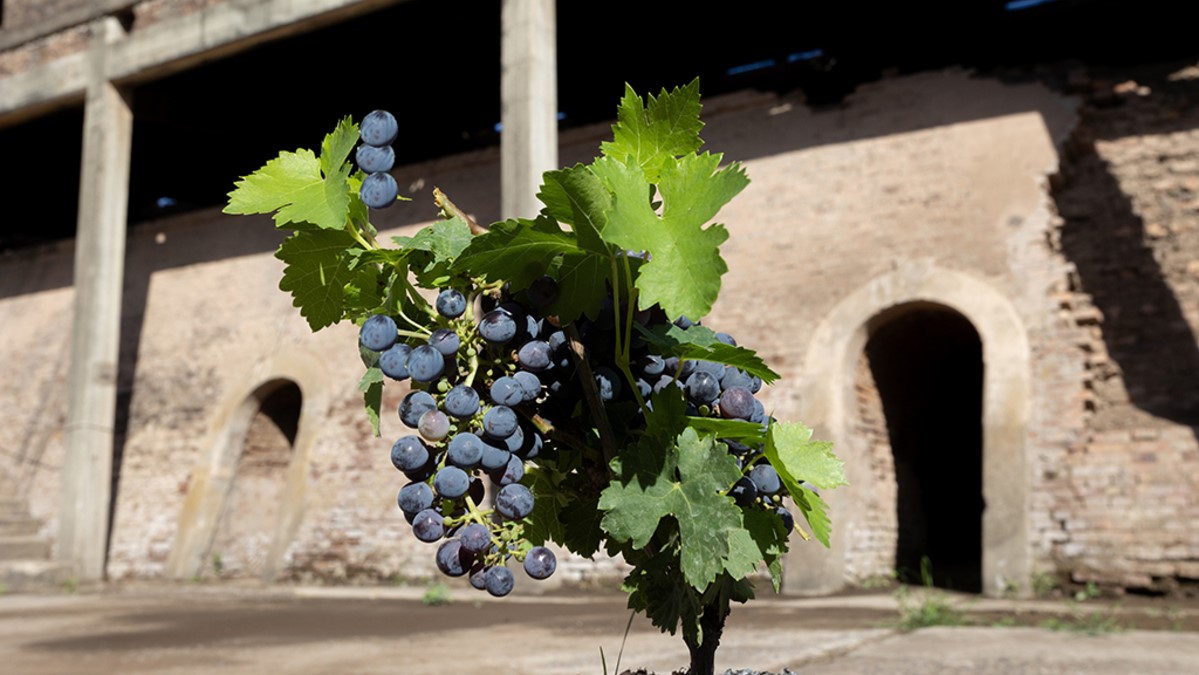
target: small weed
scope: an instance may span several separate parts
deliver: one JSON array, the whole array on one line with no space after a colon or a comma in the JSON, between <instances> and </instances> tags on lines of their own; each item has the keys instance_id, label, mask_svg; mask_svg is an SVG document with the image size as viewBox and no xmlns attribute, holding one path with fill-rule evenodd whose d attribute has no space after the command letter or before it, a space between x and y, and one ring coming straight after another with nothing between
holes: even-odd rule
<instances>
[{"instance_id":1,"label":"small weed","mask_svg":"<svg viewBox=\"0 0 1199 675\"><path fill-rule=\"evenodd\" d=\"M1077 614L1069 618L1052 618L1041 622L1040 627L1050 630L1071 632L1094 636L1119 632L1124 630L1113 616L1106 616L1098 612L1091 612L1083 614Z\"/></svg>"},{"instance_id":2,"label":"small weed","mask_svg":"<svg viewBox=\"0 0 1199 675\"><path fill-rule=\"evenodd\" d=\"M75 593L78 589L79 584L78 579L72 577L67 579L62 582L62 586L65 591L69 593Z\"/></svg>"},{"instance_id":3,"label":"small weed","mask_svg":"<svg viewBox=\"0 0 1199 675\"><path fill-rule=\"evenodd\" d=\"M930 561L926 555L921 561L920 576L926 590L919 600L914 599L906 586L902 586L896 591L895 596L900 607L900 615L896 627L905 632L932 626L957 626L965 624L965 618L961 612L955 608L943 594L933 591L933 579Z\"/></svg>"},{"instance_id":4,"label":"small weed","mask_svg":"<svg viewBox=\"0 0 1199 675\"><path fill-rule=\"evenodd\" d=\"M1019 625L1015 618L1011 616L1005 616L993 622L992 627L1000 628L1015 627Z\"/></svg>"},{"instance_id":5,"label":"small weed","mask_svg":"<svg viewBox=\"0 0 1199 675\"><path fill-rule=\"evenodd\" d=\"M862 589L871 589L871 590L890 587L897 580L899 575L897 571L893 570L888 574L879 574L870 576L861 582Z\"/></svg>"},{"instance_id":6,"label":"small weed","mask_svg":"<svg viewBox=\"0 0 1199 675\"><path fill-rule=\"evenodd\" d=\"M1033 576L1031 580L1032 591L1035 597L1040 598L1048 598L1056 594L1061 588L1060 580L1056 574L1047 572L1043 572Z\"/></svg>"},{"instance_id":7,"label":"small weed","mask_svg":"<svg viewBox=\"0 0 1199 675\"><path fill-rule=\"evenodd\" d=\"M438 582L430 585L425 592L421 600L424 605L429 606L439 606L448 604L452 601L449 589L445 584Z\"/></svg>"},{"instance_id":8,"label":"small weed","mask_svg":"<svg viewBox=\"0 0 1199 675\"><path fill-rule=\"evenodd\" d=\"M213 552L211 560L212 568L214 575L219 578L221 575L224 568L223 562L219 552Z\"/></svg>"},{"instance_id":9,"label":"small weed","mask_svg":"<svg viewBox=\"0 0 1199 675\"><path fill-rule=\"evenodd\" d=\"M1081 602L1099 597L1101 593L1097 584L1093 581L1088 581L1083 589L1081 589L1075 593L1073 597L1076 602Z\"/></svg>"},{"instance_id":10,"label":"small weed","mask_svg":"<svg viewBox=\"0 0 1199 675\"><path fill-rule=\"evenodd\" d=\"M9 589L7 585L3 583L0 583L0 596L2 596L8 593Z\"/></svg>"}]
</instances>

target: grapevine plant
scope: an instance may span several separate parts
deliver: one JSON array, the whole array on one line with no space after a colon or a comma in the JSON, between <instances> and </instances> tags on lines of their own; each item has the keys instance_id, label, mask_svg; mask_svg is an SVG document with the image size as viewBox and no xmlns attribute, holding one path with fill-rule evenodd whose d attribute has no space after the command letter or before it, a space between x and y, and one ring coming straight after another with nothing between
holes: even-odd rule
<instances>
[{"instance_id":1,"label":"grapevine plant","mask_svg":"<svg viewBox=\"0 0 1199 675\"><path fill-rule=\"evenodd\" d=\"M391 174L398 123L387 111L373 111L358 125L346 117L324 138L319 155L310 150L284 152L235 184L225 213L273 214L276 227L292 231L275 255L286 264L281 283L313 331L347 320L360 326L358 349L366 370L359 383L372 429L378 436L384 382L403 382L408 388L397 413L410 432L393 443L390 460L407 479L396 501L418 540L437 544L436 567L498 597L511 592L515 579L507 564L520 564L534 580L551 576L557 564L550 542L581 556L620 555L632 568L624 582L630 605L663 631L681 632L691 654L691 673L708 675L730 605L754 597L749 577L764 568L777 592L790 532L828 544L830 524L817 490L844 485L843 464L802 424L776 421L755 396L761 386L779 378L753 351L699 323L716 301L726 265L718 250L729 234L711 219L749 183L739 163L721 166L722 154L702 153L697 82L644 99L626 87L612 135L595 161L545 173L538 196L545 207L533 217L480 226L437 189L438 219L411 237L393 237L391 247L380 244L369 213L401 201ZM789 496L811 533L796 525L784 499Z\"/></svg>"}]
</instances>

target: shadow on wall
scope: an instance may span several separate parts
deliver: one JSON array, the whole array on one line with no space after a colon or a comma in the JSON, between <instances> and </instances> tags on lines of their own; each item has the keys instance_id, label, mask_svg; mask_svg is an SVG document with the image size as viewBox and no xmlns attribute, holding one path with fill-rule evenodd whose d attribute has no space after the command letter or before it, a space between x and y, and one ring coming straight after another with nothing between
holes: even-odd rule
<instances>
[{"instance_id":1,"label":"shadow on wall","mask_svg":"<svg viewBox=\"0 0 1199 675\"><path fill-rule=\"evenodd\" d=\"M1097 428L1137 425L1137 410L1184 425L1199 427L1199 345L1183 310L1188 284L1179 255L1192 255L1199 240L1194 213L1188 214L1184 203L1197 197L1181 173L1190 173L1194 188L1199 188L1199 169L1185 169L1199 157L1199 142L1186 157L1184 148L1159 148L1138 137L1199 128L1199 80L1171 83L1163 77L1153 82L1149 97L1132 96L1086 107L1072 146L1065 149L1061 178L1052 193L1064 222L1061 234L1061 252L1076 266L1079 287L1072 290L1087 293L1101 313L1102 340L1115 367L1104 365L1101 359L1093 366ZM1097 142L1121 140L1119 173L1124 185L1097 150ZM1121 375L1126 393L1118 388Z\"/></svg>"}]
</instances>

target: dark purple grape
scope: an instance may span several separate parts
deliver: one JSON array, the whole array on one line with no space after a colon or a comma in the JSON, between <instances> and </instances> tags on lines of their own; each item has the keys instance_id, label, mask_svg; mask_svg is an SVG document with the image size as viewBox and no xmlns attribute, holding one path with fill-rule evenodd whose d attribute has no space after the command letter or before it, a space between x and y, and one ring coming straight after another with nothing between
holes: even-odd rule
<instances>
[{"instance_id":1,"label":"dark purple grape","mask_svg":"<svg viewBox=\"0 0 1199 675\"><path fill-rule=\"evenodd\" d=\"M646 354L638 360L638 366L642 374L656 378L665 372L665 361L662 357L652 354Z\"/></svg>"},{"instance_id":2,"label":"dark purple grape","mask_svg":"<svg viewBox=\"0 0 1199 675\"><path fill-rule=\"evenodd\" d=\"M492 444L485 441L483 447L483 452L480 461L480 465L488 471L500 469L506 466L511 453L506 449Z\"/></svg>"},{"instance_id":3,"label":"dark purple grape","mask_svg":"<svg viewBox=\"0 0 1199 675\"><path fill-rule=\"evenodd\" d=\"M398 123L396 119L390 112L383 110L374 110L365 116L360 126L360 138L365 143L376 147L390 145L395 139L398 134Z\"/></svg>"},{"instance_id":4,"label":"dark purple grape","mask_svg":"<svg viewBox=\"0 0 1199 675\"><path fill-rule=\"evenodd\" d=\"M723 418L730 419L750 420L755 409L754 404L756 400L751 392L743 387L735 386L726 388L720 395L719 402L720 413Z\"/></svg>"},{"instance_id":5,"label":"dark purple grape","mask_svg":"<svg viewBox=\"0 0 1199 675\"><path fill-rule=\"evenodd\" d=\"M531 491L525 486L518 483L514 483L502 487L497 493L495 502L496 510L504 517L510 520L517 520L525 518L532 512L534 504L534 497Z\"/></svg>"},{"instance_id":6,"label":"dark purple grape","mask_svg":"<svg viewBox=\"0 0 1199 675\"><path fill-rule=\"evenodd\" d=\"M794 530L794 518L790 511L784 506L779 505L773 510L782 520L785 529L788 535Z\"/></svg>"},{"instance_id":7,"label":"dark purple grape","mask_svg":"<svg viewBox=\"0 0 1199 675\"><path fill-rule=\"evenodd\" d=\"M526 371L518 371L511 377L518 382L523 393L522 402L530 402L535 400L541 391L541 380L535 375Z\"/></svg>"},{"instance_id":8,"label":"dark purple grape","mask_svg":"<svg viewBox=\"0 0 1199 675\"><path fill-rule=\"evenodd\" d=\"M451 577L460 577L467 573L468 567L463 565L463 559L462 542L458 539L451 539L444 542L439 546L435 556L438 569L444 574Z\"/></svg>"},{"instance_id":9,"label":"dark purple grape","mask_svg":"<svg viewBox=\"0 0 1199 675\"><path fill-rule=\"evenodd\" d=\"M528 371L539 372L548 368L552 363L552 351L548 342L533 340L523 344L518 351L517 358L522 368Z\"/></svg>"},{"instance_id":10,"label":"dark purple grape","mask_svg":"<svg viewBox=\"0 0 1199 675\"><path fill-rule=\"evenodd\" d=\"M449 441L446 457L447 463L466 470L472 469L479 464L482 458L484 446L482 440L472 433L464 432L456 435Z\"/></svg>"},{"instance_id":11,"label":"dark purple grape","mask_svg":"<svg viewBox=\"0 0 1199 675\"><path fill-rule=\"evenodd\" d=\"M759 494L770 495L778 492L781 487L781 481L774 467L767 463L761 463L756 465L752 468L749 476L758 490Z\"/></svg>"},{"instance_id":12,"label":"dark purple grape","mask_svg":"<svg viewBox=\"0 0 1199 675\"><path fill-rule=\"evenodd\" d=\"M489 392L491 400L495 403L502 406L514 406L523 402L524 396L524 390L518 381L512 377L508 376L502 376L494 381Z\"/></svg>"},{"instance_id":13,"label":"dark purple grape","mask_svg":"<svg viewBox=\"0 0 1199 675\"><path fill-rule=\"evenodd\" d=\"M429 461L429 449L418 436L410 435L398 439L393 445L391 451L391 460L397 469L405 472L418 470Z\"/></svg>"},{"instance_id":14,"label":"dark purple grape","mask_svg":"<svg viewBox=\"0 0 1199 675\"><path fill-rule=\"evenodd\" d=\"M384 374L396 380L401 381L408 378L407 361L412 350L410 346L400 343L392 346L380 355L378 363Z\"/></svg>"},{"instance_id":15,"label":"dark purple grape","mask_svg":"<svg viewBox=\"0 0 1199 675\"><path fill-rule=\"evenodd\" d=\"M436 309L441 316L451 319L461 316L465 311L467 305L467 301L464 295L459 291L455 289L446 289L441 291L436 299L435 304Z\"/></svg>"},{"instance_id":16,"label":"dark purple grape","mask_svg":"<svg viewBox=\"0 0 1199 675\"><path fill-rule=\"evenodd\" d=\"M444 370L445 362L444 356L433 347L427 344L416 347L410 355L407 364L410 376L415 382L431 382L441 376Z\"/></svg>"},{"instance_id":17,"label":"dark purple grape","mask_svg":"<svg viewBox=\"0 0 1199 675\"><path fill-rule=\"evenodd\" d=\"M467 493L470 481L469 476L460 468L456 466L445 466L435 474L433 484L434 489L440 497L451 499L459 499Z\"/></svg>"},{"instance_id":18,"label":"dark purple grape","mask_svg":"<svg viewBox=\"0 0 1199 675\"><path fill-rule=\"evenodd\" d=\"M414 534L417 539L426 543L436 541L444 536L444 526L443 517L433 509L426 509L419 512L413 520L412 525Z\"/></svg>"},{"instance_id":19,"label":"dark purple grape","mask_svg":"<svg viewBox=\"0 0 1199 675\"><path fill-rule=\"evenodd\" d=\"M413 429L418 427L420 419L426 412L437 409L436 401L429 393L422 391L412 391L404 397L399 406L398 413L404 424Z\"/></svg>"},{"instance_id":20,"label":"dark purple grape","mask_svg":"<svg viewBox=\"0 0 1199 675\"><path fill-rule=\"evenodd\" d=\"M523 564L525 571L532 579L543 580L551 576L556 571L556 557L552 551L544 546L536 546L531 549L527 553Z\"/></svg>"},{"instance_id":21,"label":"dark purple grape","mask_svg":"<svg viewBox=\"0 0 1199 675\"><path fill-rule=\"evenodd\" d=\"M483 553L491 544L491 537L489 528L483 524L477 523L469 523L463 527L459 534L463 549L471 553L476 554Z\"/></svg>"},{"instance_id":22,"label":"dark purple grape","mask_svg":"<svg viewBox=\"0 0 1199 675\"><path fill-rule=\"evenodd\" d=\"M686 381L686 393L689 400L697 405L709 404L715 401L719 395L720 389L718 380L708 372L696 371L690 375Z\"/></svg>"},{"instance_id":23,"label":"dark purple grape","mask_svg":"<svg viewBox=\"0 0 1199 675\"><path fill-rule=\"evenodd\" d=\"M512 316L503 310L495 309L484 314L480 321L478 328L479 333L488 343L499 344L506 343L514 337L517 331L517 325Z\"/></svg>"},{"instance_id":24,"label":"dark purple grape","mask_svg":"<svg viewBox=\"0 0 1199 675\"><path fill-rule=\"evenodd\" d=\"M388 349L394 345L398 338L398 328L395 322L389 315L375 314L365 320L360 330L360 344L367 349L377 352L381 352Z\"/></svg>"},{"instance_id":25,"label":"dark purple grape","mask_svg":"<svg viewBox=\"0 0 1199 675\"><path fill-rule=\"evenodd\" d=\"M414 515L432 506L434 497L432 489L425 482L414 482L406 485L400 489L397 498L397 504L404 513Z\"/></svg>"},{"instance_id":26,"label":"dark purple grape","mask_svg":"<svg viewBox=\"0 0 1199 675\"><path fill-rule=\"evenodd\" d=\"M485 434L492 439L503 440L515 433L518 426L518 419L516 413L509 407L502 405L493 406L484 416L483 425Z\"/></svg>"},{"instance_id":27,"label":"dark purple grape","mask_svg":"<svg viewBox=\"0 0 1199 675\"><path fill-rule=\"evenodd\" d=\"M393 168L395 159L394 149L389 144L381 147L370 145L365 143L358 146L355 156L356 163L361 170L368 174L379 172L388 172Z\"/></svg>"},{"instance_id":28,"label":"dark purple grape","mask_svg":"<svg viewBox=\"0 0 1199 675\"><path fill-rule=\"evenodd\" d=\"M752 387L753 380L749 375L739 369L730 366L725 368L721 380L722 387L726 389L732 387L742 387L748 390Z\"/></svg>"},{"instance_id":29,"label":"dark purple grape","mask_svg":"<svg viewBox=\"0 0 1199 675\"><path fill-rule=\"evenodd\" d=\"M439 328L434 330L427 343L431 346L443 356L447 357L455 355L460 347L461 343L459 336L452 330L445 328Z\"/></svg>"},{"instance_id":30,"label":"dark purple grape","mask_svg":"<svg viewBox=\"0 0 1199 675\"><path fill-rule=\"evenodd\" d=\"M510 570L505 567L493 567L487 571L484 578L487 592L494 597L504 597L510 593L514 585L514 577Z\"/></svg>"},{"instance_id":31,"label":"dark purple grape","mask_svg":"<svg viewBox=\"0 0 1199 675\"><path fill-rule=\"evenodd\" d=\"M390 207L395 203L398 196L398 186L395 180L388 172L377 172L369 175L362 182L360 189L360 198L369 208L380 209Z\"/></svg>"},{"instance_id":32,"label":"dark purple grape","mask_svg":"<svg viewBox=\"0 0 1199 675\"><path fill-rule=\"evenodd\" d=\"M722 332L716 332L715 336L718 341L724 344L732 346L737 346L736 340L730 335L726 333Z\"/></svg>"},{"instance_id":33,"label":"dark purple grape","mask_svg":"<svg viewBox=\"0 0 1199 675\"><path fill-rule=\"evenodd\" d=\"M494 484L498 486L504 486L517 483L524 477L524 463L518 456L511 456L507 464L504 469L499 469L489 472L489 476Z\"/></svg>"},{"instance_id":34,"label":"dark purple grape","mask_svg":"<svg viewBox=\"0 0 1199 675\"><path fill-rule=\"evenodd\" d=\"M621 385L620 376L613 370L605 366L599 366L592 372L596 383L598 392L601 399L606 402L611 401L619 397L621 390Z\"/></svg>"},{"instance_id":35,"label":"dark purple grape","mask_svg":"<svg viewBox=\"0 0 1199 675\"><path fill-rule=\"evenodd\" d=\"M490 568L486 567L480 563L476 563L470 570L469 581L472 587L479 590L486 590L486 573Z\"/></svg>"},{"instance_id":36,"label":"dark purple grape","mask_svg":"<svg viewBox=\"0 0 1199 675\"><path fill-rule=\"evenodd\" d=\"M728 493L735 501L740 506L747 506L752 504L757 497L758 493L757 489L753 481L747 476L742 476L733 486Z\"/></svg>"},{"instance_id":37,"label":"dark purple grape","mask_svg":"<svg viewBox=\"0 0 1199 675\"><path fill-rule=\"evenodd\" d=\"M443 398L443 406L447 414L459 419L467 419L473 416L478 412L480 405L480 397L476 390L464 384L459 384L450 389Z\"/></svg>"}]
</instances>

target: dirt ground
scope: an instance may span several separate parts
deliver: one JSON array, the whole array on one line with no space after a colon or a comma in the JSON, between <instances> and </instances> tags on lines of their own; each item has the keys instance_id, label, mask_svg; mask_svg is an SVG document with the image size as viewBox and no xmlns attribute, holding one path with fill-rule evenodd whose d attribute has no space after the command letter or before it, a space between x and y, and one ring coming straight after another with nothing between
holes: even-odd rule
<instances>
[{"instance_id":1,"label":"dirt ground","mask_svg":"<svg viewBox=\"0 0 1199 675\"><path fill-rule=\"evenodd\" d=\"M484 669L507 674L553 675L596 674L613 672L619 654L622 669L641 667L664 674L686 665L686 650L680 638L661 634L638 616L620 650L629 614L621 594L568 592L494 599L452 586L447 605L431 606L421 602L426 589L246 587L215 585L117 587L68 594L0 596L0 671L36 675L108 672L137 673L389 673L428 675ZM1199 602L1138 599L1119 602L1097 599L1080 602L986 600L973 596L915 593L900 601L890 591L821 598L770 597L734 609L717 655L717 667L812 673L857 672L1080 672L1199 673ZM903 605L907 615L934 607L933 618L960 618L965 627L938 627L905 632L896 629Z\"/></svg>"}]
</instances>

